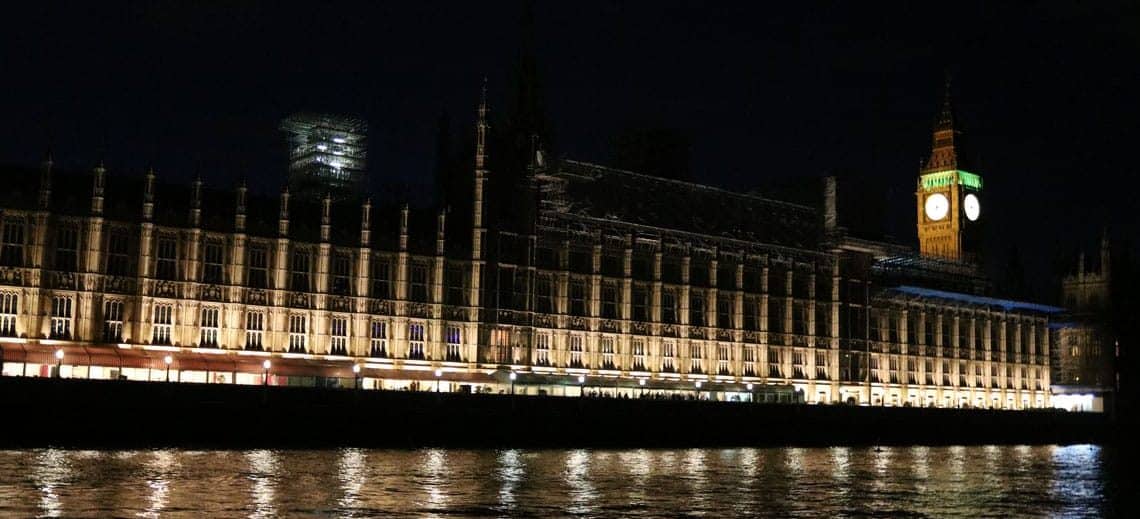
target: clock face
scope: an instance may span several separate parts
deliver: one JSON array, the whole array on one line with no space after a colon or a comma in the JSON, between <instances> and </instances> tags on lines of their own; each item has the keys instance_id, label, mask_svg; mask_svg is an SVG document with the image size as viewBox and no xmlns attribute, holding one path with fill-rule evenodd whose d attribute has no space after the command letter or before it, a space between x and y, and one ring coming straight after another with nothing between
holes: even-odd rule
<instances>
[{"instance_id":1,"label":"clock face","mask_svg":"<svg viewBox=\"0 0 1140 519\"><path fill-rule=\"evenodd\" d=\"M980 202L976 195L971 193L965 196L963 202L963 208L966 216L969 221L976 221L980 215Z\"/></svg>"},{"instance_id":2,"label":"clock face","mask_svg":"<svg viewBox=\"0 0 1140 519\"><path fill-rule=\"evenodd\" d=\"M939 193L935 193L926 198L924 207L927 218L934 221L939 221L946 217L949 211L949 199L943 194Z\"/></svg>"}]
</instances>

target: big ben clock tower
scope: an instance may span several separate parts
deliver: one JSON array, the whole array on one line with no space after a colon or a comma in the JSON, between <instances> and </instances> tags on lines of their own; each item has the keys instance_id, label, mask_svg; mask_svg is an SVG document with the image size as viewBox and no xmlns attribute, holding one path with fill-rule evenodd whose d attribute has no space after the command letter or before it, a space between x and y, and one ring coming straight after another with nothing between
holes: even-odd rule
<instances>
[{"instance_id":1,"label":"big ben clock tower","mask_svg":"<svg viewBox=\"0 0 1140 519\"><path fill-rule=\"evenodd\" d=\"M933 132L933 143L931 155L920 172L917 184L917 229L921 255L957 261L974 261L978 252L982 219L982 180L979 175L961 169L955 144L957 134L955 130L949 92L949 82L947 82L945 98L941 113Z\"/></svg>"}]
</instances>

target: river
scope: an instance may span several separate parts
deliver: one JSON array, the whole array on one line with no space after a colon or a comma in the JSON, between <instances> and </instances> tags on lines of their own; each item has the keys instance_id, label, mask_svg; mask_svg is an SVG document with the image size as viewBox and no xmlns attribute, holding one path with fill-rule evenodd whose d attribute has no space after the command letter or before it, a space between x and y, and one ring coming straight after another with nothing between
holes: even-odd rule
<instances>
[{"instance_id":1,"label":"river","mask_svg":"<svg viewBox=\"0 0 1140 519\"><path fill-rule=\"evenodd\" d=\"M629 450L371 450L353 449L310 451L143 450L137 451L23 450L0 451L0 516L95 517L470 517L757 516L846 517L870 516L953 517L1098 517L1122 514L1123 499L1135 495L1127 466L1110 448L1091 445L1019 446Z\"/></svg>"}]
</instances>

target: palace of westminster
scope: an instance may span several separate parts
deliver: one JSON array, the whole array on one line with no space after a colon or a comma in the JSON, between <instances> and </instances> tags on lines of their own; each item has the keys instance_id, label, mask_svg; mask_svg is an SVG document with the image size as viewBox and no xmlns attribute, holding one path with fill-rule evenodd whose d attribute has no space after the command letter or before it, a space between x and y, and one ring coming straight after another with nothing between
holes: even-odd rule
<instances>
[{"instance_id":1,"label":"palace of westminster","mask_svg":"<svg viewBox=\"0 0 1140 519\"><path fill-rule=\"evenodd\" d=\"M1021 409L1077 405L1081 398L1057 392L1062 385L1109 387L1112 374L1099 363L1112 349L1087 346L1093 332L1061 308L994 297L975 260L986 212L982 176L960 168L949 96L934 128L932 150L915 183L918 249L855 237L838 225L835 178L824 179L820 204L806 205L546 156L538 138L502 151L517 158L494 162L485 92L477 111L474 153L462 178L449 179L446 210L382 207L335 186L359 186L363 167L363 122L328 116L293 116L285 130L293 132L289 187L275 197L252 196L243 185L229 190L161 183L152 169L141 178L109 175L101 165L88 172L56 172L49 158L41 167L7 172L9 191L0 196L0 341L3 375L249 384L334 385L372 389L683 398L723 400ZM1101 274L1081 274L1064 285L1087 299L1107 267L1107 244L1103 245Z\"/></svg>"}]
</instances>

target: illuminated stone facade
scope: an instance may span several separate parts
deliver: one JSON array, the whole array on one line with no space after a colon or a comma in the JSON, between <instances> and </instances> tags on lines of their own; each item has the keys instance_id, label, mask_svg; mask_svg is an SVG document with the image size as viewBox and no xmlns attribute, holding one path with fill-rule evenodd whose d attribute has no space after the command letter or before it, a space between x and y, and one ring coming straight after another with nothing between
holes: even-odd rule
<instances>
[{"instance_id":1,"label":"illuminated stone facade","mask_svg":"<svg viewBox=\"0 0 1140 519\"><path fill-rule=\"evenodd\" d=\"M488 185L486 104L480 106L470 216L395 209L383 224L368 200L352 207L322 199L312 215L302 216L286 191L276 201L276 225L253 224L270 211L254 208L244 189L205 196L200 181L181 191L186 199L157 198L155 173L145 175L138 204L115 217L105 214L105 197L129 199L128 191L106 193L107 174L101 167L69 186L73 192L87 191L87 205L60 204L50 162L41 171L37 195L2 209L1 325L7 375L54 373L49 352L59 349L66 358L58 361L64 376L140 376L161 381L173 369L182 381L250 383L343 383L357 375L362 388L498 391L572 396L591 391L614 396L663 395L729 400L771 399L882 405L1024 408L1049 406L1049 307L899 284L876 270L887 260L914 255L885 244L864 244L825 229L826 220L817 208L566 160L533 163L525 173L534 192L534 220L515 233L487 216L487 206L504 203ZM210 216L203 199L227 201ZM162 211L162 204L184 203L186 211ZM141 352L147 359L124 361L126 352Z\"/></svg>"}]
</instances>

